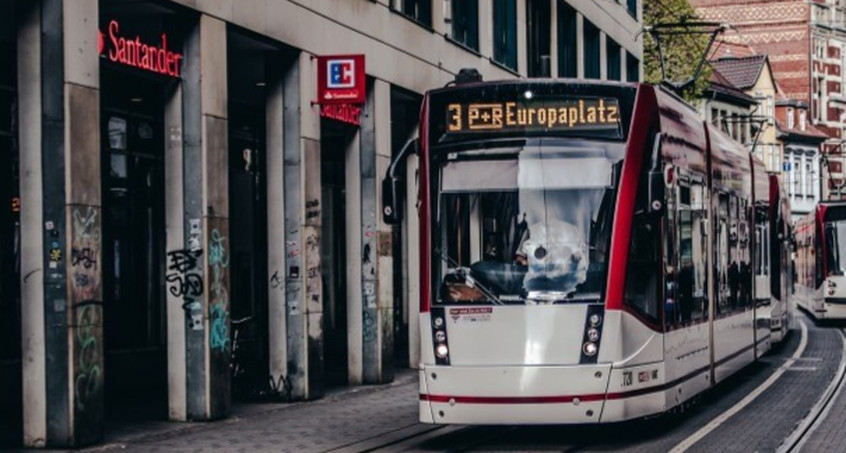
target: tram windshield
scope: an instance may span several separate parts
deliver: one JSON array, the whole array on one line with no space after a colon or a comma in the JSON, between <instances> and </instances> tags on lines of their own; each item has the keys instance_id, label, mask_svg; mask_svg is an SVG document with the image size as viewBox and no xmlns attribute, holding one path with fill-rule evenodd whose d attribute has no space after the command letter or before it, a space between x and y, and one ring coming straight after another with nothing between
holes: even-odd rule
<instances>
[{"instance_id":1,"label":"tram windshield","mask_svg":"<svg viewBox=\"0 0 846 453\"><path fill-rule=\"evenodd\" d=\"M438 189L433 229L433 272L438 303L483 303L496 304L589 302L599 300L604 294L614 201L624 147L623 143L579 140L533 140L518 148L501 148L448 152L433 166L439 170L435 176L433 187Z\"/></svg>"}]
</instances>

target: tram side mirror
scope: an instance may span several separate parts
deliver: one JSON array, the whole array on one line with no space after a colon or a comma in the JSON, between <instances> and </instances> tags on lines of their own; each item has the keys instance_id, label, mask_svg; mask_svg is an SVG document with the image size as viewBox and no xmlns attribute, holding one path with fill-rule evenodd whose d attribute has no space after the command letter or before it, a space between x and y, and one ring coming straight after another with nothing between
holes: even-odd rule
<instances>
[{"instance_id":1,"label":"tram side mirror","mask_svg":"<svg viewBox=\"0 0 846 453\"><path fill-rule=\"evenodd\" d=\"M404 164L409 154L413 152L417 153L418 141L416 138L408 141L398 154L393 159L382 182L382 213L383 221L387 224L393 225L401 223L403 219L403 203L405 196L405 181L402 176L405 168Z\"/></svg>"}]
</instances>

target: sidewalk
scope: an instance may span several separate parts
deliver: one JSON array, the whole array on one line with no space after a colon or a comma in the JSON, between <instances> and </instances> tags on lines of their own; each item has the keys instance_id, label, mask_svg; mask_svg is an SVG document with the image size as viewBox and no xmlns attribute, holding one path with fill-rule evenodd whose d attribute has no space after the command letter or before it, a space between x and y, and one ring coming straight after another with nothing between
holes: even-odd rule
<instances>
[{"instance_id":1,"label":"sidewalk","mask_svg":"<svg viewBox=\"0 0 846 453\"><path fill-rule=\"evenodd\" d=\"M370 439L418 425L417 370L398 370L394 382L383 385L347 387L331 391L323 399L307 402L262 404L241 404L234 407L229 418L215 422L187 423L159 421L116 425L108 423L103 442L79 451L195 452L254 452L258 451L277 452L324 452L348 447L357 450L352 444L360 444Z\"/></svg>"}]
</instances>

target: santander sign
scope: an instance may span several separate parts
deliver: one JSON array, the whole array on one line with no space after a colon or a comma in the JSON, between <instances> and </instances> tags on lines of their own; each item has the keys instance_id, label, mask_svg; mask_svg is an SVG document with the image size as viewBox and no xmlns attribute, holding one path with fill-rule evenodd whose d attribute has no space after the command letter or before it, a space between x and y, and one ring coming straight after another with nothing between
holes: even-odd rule
<instances>
[{"instance_id":1,"label":"santander sign","mask_svg":"<svg viewBox=\"0 0 846 453\"><path fill-rule=\"evenodd\" d=\"M99 33L98 46L100 55L105 53L110 61L172 77L180 77L180 63L183 58L183 54L168 50L167 34L161 33L161 42L155 45L142 42L139 36L126 38L120 35L119 24L116 20L111 20L108 25L108 40L102 31Z\"/></svg>"}]
</instances>

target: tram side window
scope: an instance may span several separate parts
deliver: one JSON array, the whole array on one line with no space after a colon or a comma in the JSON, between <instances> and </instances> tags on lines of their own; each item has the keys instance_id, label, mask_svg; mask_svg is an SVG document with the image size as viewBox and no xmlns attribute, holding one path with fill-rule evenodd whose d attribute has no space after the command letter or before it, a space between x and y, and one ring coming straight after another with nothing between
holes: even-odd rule
<instances>
[{"instance_id":1,"label":"tram side window","mask_svg":"<svg viewBox=\"0 0 846 453\"><path fill-rule=\"evenodd\" d=\"M633 221L625 287L625 302L638 312L650 319L658 321L659 317L660 286L662 274L660 257L661 241L659 216L652 214L649 207L648 184L648 177L641 177L639 182L635 207L635 215Z\"/></svg>"},{"instance_id":2,"label":"tram side window","mask_svg":"<svg viewBox=\"0 0 846 453\"><path fill-rule=\"evenodd\" d=\"M679 233L680 237L679 267L677 275L677 293L679 309L682 323L687 324L705 319L707 312L707 299L704 292L706 266L703 227L705 215L703 200L704 187L700 184L693 184L692 187L680 187Z\"/></svg>"}]
</instances>

